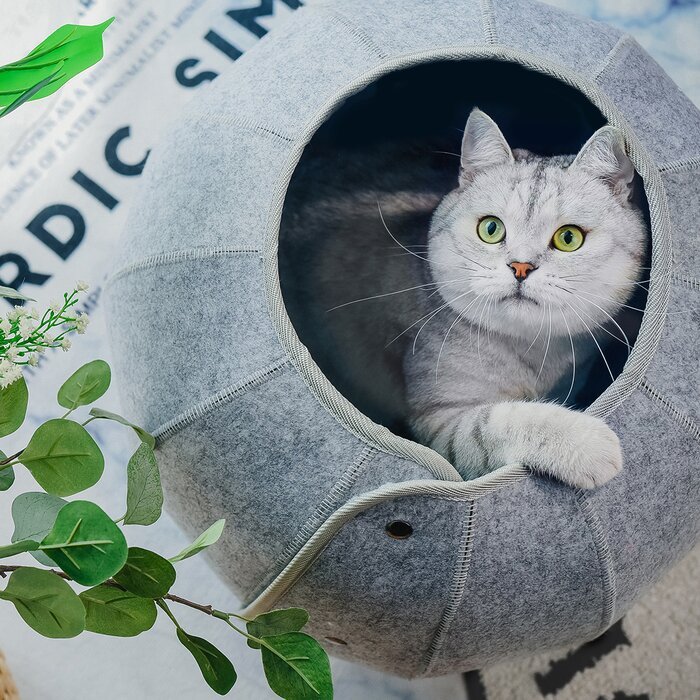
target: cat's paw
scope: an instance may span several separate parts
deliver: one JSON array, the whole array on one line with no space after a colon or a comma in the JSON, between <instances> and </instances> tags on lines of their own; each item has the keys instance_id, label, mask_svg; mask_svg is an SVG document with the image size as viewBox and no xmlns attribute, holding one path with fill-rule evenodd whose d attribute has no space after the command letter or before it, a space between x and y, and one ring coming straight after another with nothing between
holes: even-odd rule
<instances>
[{"instance_id":1,"label":"cat's paw","mask_svg":"<svg viewBox=\"0 0 700 700\"><path fill-rule=\"evenodd\" d=\"M557 450L559 459L551 462L546 470L557 478L573 486L586 489L596 488L606 483L621 471L623 462L622 450L617 436L602 419L584 414L576 414L576 418L569 427L566 435L562 437Z\"/></svg>"}]
</instances>

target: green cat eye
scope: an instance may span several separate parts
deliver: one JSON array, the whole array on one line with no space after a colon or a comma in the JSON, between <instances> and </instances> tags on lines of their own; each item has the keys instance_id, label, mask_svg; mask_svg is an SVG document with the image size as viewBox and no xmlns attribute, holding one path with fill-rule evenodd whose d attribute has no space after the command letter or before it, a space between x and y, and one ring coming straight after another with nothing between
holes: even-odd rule
<instances>
[{"instance_id":1,"label":"green cat eye","mask_svg":"<svg viewBox=\"0 0 700 700\"><path fill-rule=\"evenodd\" d=\"M480 238L485 242L491 244L500 243L505 237L506 233L505 224L497 217L491 215L481 218L477 226L477 232Z\"/></svg>"},{"instance_id":2,"label":"green cat eye","mask_svg":"<svg viewBox=\"0 0 700 700\"><path fill-rule=\"evenodd\" d=\"M585 238L583 231L578 226L567 225L559 228L555 233L552 239L552 245L557 249L563 252L572 252L577 250L583 245Z\"/></svg>"}]
</instances>

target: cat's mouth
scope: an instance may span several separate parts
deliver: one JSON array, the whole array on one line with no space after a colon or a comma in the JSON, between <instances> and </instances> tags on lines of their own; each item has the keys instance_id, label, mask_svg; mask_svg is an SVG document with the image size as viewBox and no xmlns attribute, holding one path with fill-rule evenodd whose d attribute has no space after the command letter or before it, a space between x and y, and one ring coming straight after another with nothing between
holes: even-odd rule
<instances>
[{"instance_id":1,"label":"cat's mouth","mask_svg":"<svg viewBox=\"0 0 700 700\"><path fill-rule=\"evenodd\" d=\"M539 302L535 299L524 293L521 286L518 286L514 291L502 297L500 301L509 301L519 303L529 303L535 305L539 305Z\"/></svg>"}]
</instances>

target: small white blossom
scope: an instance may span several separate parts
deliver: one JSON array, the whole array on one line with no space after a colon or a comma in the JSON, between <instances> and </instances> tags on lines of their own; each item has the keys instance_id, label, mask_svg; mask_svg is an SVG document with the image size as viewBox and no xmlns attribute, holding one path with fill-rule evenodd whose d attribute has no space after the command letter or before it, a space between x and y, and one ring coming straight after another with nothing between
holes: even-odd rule
<instances>
[{"instance_id":1,"label":"small white blossom","mask_svg":"<svg viewBox=\"0 0 700 700\"><path fill-rule=\"evenodd\" d=\"M30 337L36 328L36 324L33 319L26 317L22 317L19 323L19 334L22 339L26 339Z\"/></svg>"},{"instance_id":2,"label":"small white blossom","mask_svg":"<svg viewBox=\"0 0 700 700\"><path fill-rule=\"evenodd\" d=\"M61 300L55 299L50 302L49 307L54 314L58 314L61 310L63 307L63 301Z\"/></svg>"},{"instance_id":3,"label":"small white blossom","mask_svg":"<svg viewBox=\"0 0 700 700\"><path fill-rule=\"evenodd\" d=\"M60 346L64 352L66 352L70 349L71 345L71 341L66 337L63 337L60 341Z\"/></svg>"},{"instance_id":4,"label":"small white blossom","mask_svg":"<svg viewBox=\"0 0 700 700\"><path fill-rule=\"evenodd\" d=\"M42 345L37 345L35 349L36 352L39 353L43 353L46 351L46 347Z\"/></svg>"},{"instance_id":5,"label":"small white blossom","mask_svg":"<svg viewBox=\"0 0 700 700\"><path fill-rule=\"evenodd\" d=\"M12 310L7 314L7 318L11 321L15 321L21 317L22 313L22 306L14 306Z\"/></svg>"},{"instance_id":6,"label":"small white blossom","mask_svg":"<svg viewBox=\"0 0 700 700\"><path fill-rule=\"evenodd\" d=\"M9 335L11 331L11 321L7 318L3 318L0 322L0 329L5 335Z\"/></svg>"},{"instance_id":7,"label":"small white blossom","mask_svg":"<svg viewBox=\"0 0 700 700\"><path fill-rule=\"evenodd\" d=\"M10 345L5 353L6 357L11 361L14 362L18 359L19 355L19 349L14 345Z\"/></svg>"},{"instance_id":8,"label":"small white blossom","mask_svg":"<svg viewBox=\"0 0 700 700\"><path fill-rule=\"evenodd\" d=\"M79 312L76 317L75 322L76 326L76 330L78 334L84 334L87 326L89 324L90 320L87 314L82 312Z\"/></svg>"},{"instance_id":9,"label":"small white blossom","mask_svg":"<svg viewBox=\"0 0 700 700\"><path fill-rule=\"evenodd\" d=\"M85 292L89 290L89 286L86 282L82 280L78 280L76 283L76 288L78 292Z\"/></svg>"},{"instance_id":10,"label":"small white blossom","mask_svg":"<svg viewBox=\"0 0 700 700\"><path fill-rule=\"evenodd\" d=\"M27 313L28 317L30 317L35 320L40 320L41 316L41 315L38 308L36 307L31 307Z\"/></svg>"},{"instance_id":11,"label":"small white blossom","mask_svg":"<svg viewBox=\"0 0 700 700\"><path fill-rule=\"evenodd\" d=\"M0 362L0 388L5 388L17 380L23 375L20 367L5 359Z\"/></svg>"},{"instance_id":12,"label":"small white blossom","mask_svg":"<svg viewBox=\"0 0 700 700\"><path fill-rule=\"evenodd\" d=\"M28 364L33 367L37 366L39 362L39 358L37 354L32 354L28 359Z\"/></svg>"}]
</instances>

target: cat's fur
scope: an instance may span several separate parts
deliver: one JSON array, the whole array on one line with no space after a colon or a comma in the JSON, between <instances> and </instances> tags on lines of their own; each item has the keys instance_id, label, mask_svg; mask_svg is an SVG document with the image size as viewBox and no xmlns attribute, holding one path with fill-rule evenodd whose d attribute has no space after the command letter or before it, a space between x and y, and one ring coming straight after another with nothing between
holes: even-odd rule
<instances>
[{"instance_id":1,"label":"cat's fur","mask_svg":"<svg viewBox=\"0 0 700 700\"><path fill-rule=\"evenodd\" d=\"M475 477L508 463L520 462L575 486L589 488L605 483L623 467L619 439L603 420L562 406L551 397L565 398L570 392L573 366L583 377L586 359L599 351L588 330L609 324L635 290L645 253L646 229L641 212L631 201L634 173L620 132L609 125L598 130L575 157L544 158L522 150L512 151L495 122L476 108L469 116L462 146L459 186L442 199L431 220L426 256L437 293L454 314L429 317L418 339L406 353L404 365L409 421L417 437L450 460L465 477ZM576 225L586 232L585 243L575 252L561 252L550 245L554 232L562 225ZM488 214L499 217L506 226L506 238L499 244L484 243L477 235L477 222ZM518 282L510 262L529 262L536 268Z\"/></svg>"}]
</instances>

